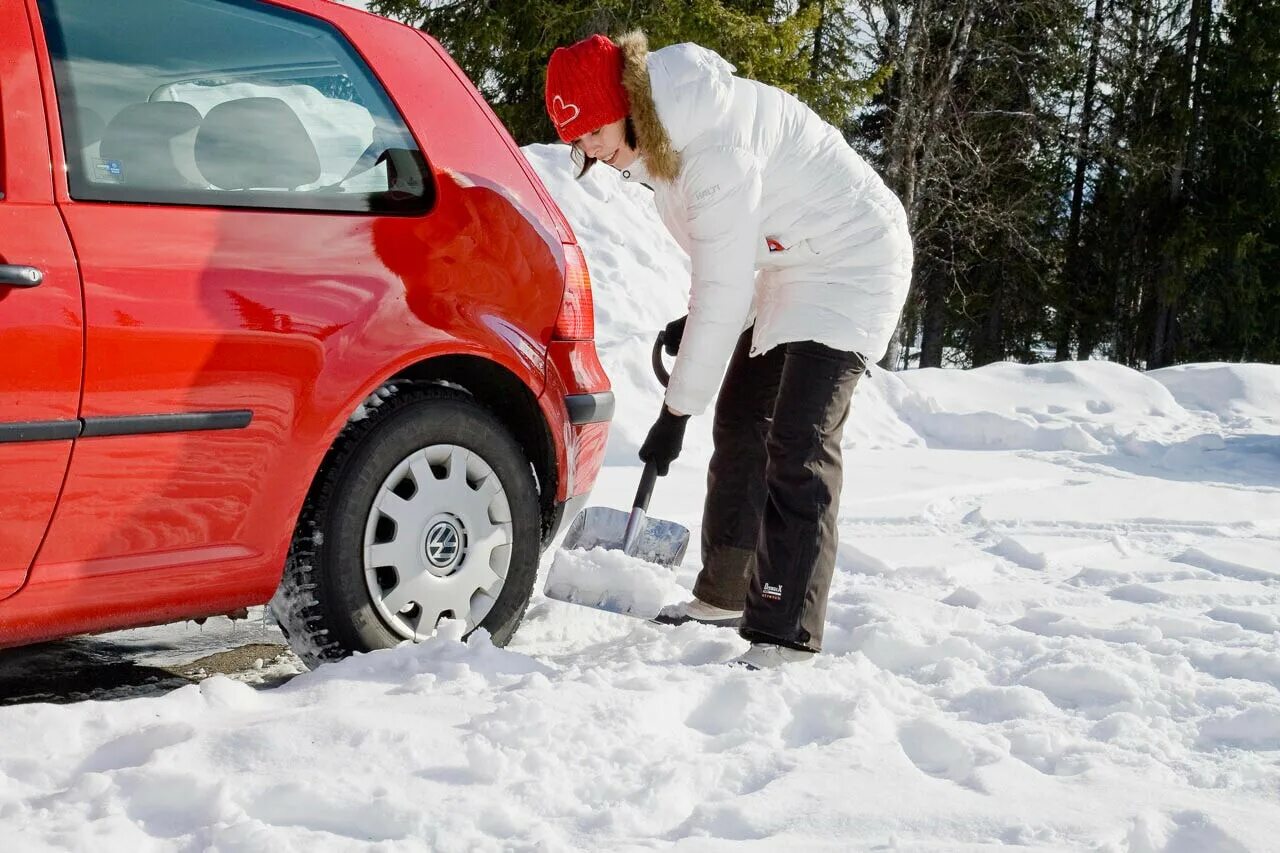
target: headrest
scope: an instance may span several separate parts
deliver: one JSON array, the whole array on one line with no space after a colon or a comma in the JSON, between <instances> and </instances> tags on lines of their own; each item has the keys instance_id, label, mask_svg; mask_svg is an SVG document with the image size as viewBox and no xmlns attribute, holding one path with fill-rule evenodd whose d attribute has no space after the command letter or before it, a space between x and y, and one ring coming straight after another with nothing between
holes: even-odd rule
<instances>
[{"instance_id":1,"label":"headrest","mask_svg":"<svg viewBox=\"0 0 1280 853\"><path fill-rule=\"evenodd\" d=\"M71 132L71 136L76 140L70 146L76 148L84 148L102 140L106 125L104 119L95 111L89 108L76 106Z\"/></svg>"},{"instance_id":2,"label":"headrest","mask_svg":"<svg viewBox=\"0 0 1280 853\"><path fill-rule=\"evenodd\" d=\"M291 189L317 181L321 174L320 162L313 142L296 114L288 104L277 98L256 97L228 101L215 106L207 113L196 137L195 148L197 166L208 181L219 189L230 190L256 188Z\"/></svg>"},{"instance_id":3,"label":"headrest","mask_svg":"<svg viewBox=\"0 0 1280 853\"><path fill-rule=\"evenodd\" d=\"M99 152L99 159L119 162L121 180L124 185L163 188L187 187L190 183L177 168L172 143L174 139L195 129L201 122L200 114L192 105L181 102L158 102L133 103L114 116L103 132Z\"/></svg>"}]
</instances>

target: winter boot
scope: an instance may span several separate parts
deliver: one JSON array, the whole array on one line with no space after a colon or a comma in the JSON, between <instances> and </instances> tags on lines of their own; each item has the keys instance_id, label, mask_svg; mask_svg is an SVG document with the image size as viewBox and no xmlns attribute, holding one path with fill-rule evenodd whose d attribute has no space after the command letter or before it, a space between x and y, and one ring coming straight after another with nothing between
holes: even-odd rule
<instances>
[{"instance_id":1,"label":"winter boot","mask_svg":"<svg viewBox=\"0 0 1280 853\"><path fill-rule=\"evenodd\" d=\"M811 663L815 655L814 652L769 643L753 642L747 652L730 662L731 665L738 666L751 670L772 669L788 664Z\"/></svg>"},{"instance_id":2,"label":"winter boot","mask_svg":"<svg viewBox=\"0 0 1280 853\"><path fill-rule=\"evenodd\" d=\"M720 627L740 628L743 613L742 610L732 610L715 607L696 598L687 601L665 606L660 611L652 620L662 624L677 625L694 622Z\"/></svg>"}]
</instances>

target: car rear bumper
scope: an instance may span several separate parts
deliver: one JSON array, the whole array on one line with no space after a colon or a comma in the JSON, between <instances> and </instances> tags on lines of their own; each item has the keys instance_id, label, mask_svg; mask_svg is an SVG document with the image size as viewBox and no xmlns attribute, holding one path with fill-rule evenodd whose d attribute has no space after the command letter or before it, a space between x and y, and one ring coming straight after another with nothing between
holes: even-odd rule
<instances>
[{"instance_id":1,"label":"car rear bumper","mask_svg":"<svg viewBox=\"0 0 1280 853\"><path fill-rule=\"evenodd\" d=\"M552 339L547 348L546 384L539 399L553 442L556 458L557 477L555 502L560 503L589 492L603 463L610 422L614 409L614 400L609 380L599 361L593 340L560 341Z\"/></svg>"},{"instance_id":2,"label":"car rear bumper","mask_svg":"<svg viewBox=\"0 0 1280 853\"><path fill-rule=\"evenodd\" d=\"M580 425L610 421L613 417L615 406L614 394L610 391L594 393L566 395L565 402L569 415L570 424Z\"/></svg>"}]
</instances>

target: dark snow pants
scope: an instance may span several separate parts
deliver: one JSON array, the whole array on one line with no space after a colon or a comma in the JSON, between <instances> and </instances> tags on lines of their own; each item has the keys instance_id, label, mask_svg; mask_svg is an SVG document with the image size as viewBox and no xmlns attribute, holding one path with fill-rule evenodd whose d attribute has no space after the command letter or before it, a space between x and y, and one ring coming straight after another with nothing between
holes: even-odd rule
<instances>
[{"instance_id":1,"label":"dark snow pants","mask_svg":"<svg viewBox=\"0 0 1280 853\"><path fill-rule=\"evenodd\" d=\"M820 650L837 543L837 516L842 484L841 434L848 414L852 392L865 367L862 357L809 341L779 345L760 357L750 358L751 328L741 336L720 390L713 423L714 449L710 465L702 532L703 567L693 590L696 597L716 607L745 610L741 632L744 638L815 651Z\"/></svg>"}]
</instances>

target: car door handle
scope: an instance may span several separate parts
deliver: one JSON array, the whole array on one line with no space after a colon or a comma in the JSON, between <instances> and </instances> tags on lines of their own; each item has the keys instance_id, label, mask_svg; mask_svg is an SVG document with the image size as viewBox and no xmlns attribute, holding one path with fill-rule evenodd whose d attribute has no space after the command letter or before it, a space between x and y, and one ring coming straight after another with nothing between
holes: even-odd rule
<instances>
[{"instance_id":1,"label":"car door handle","mask_svg":"<svg viewBox=\"0 0 1280 853\"><path fill-rule=\"evenodd\" d=\"M24 265L0 264L0 286L28 288L38 286L43 280L43 272L35 267Z\"/></svg>"}]
</instances>

